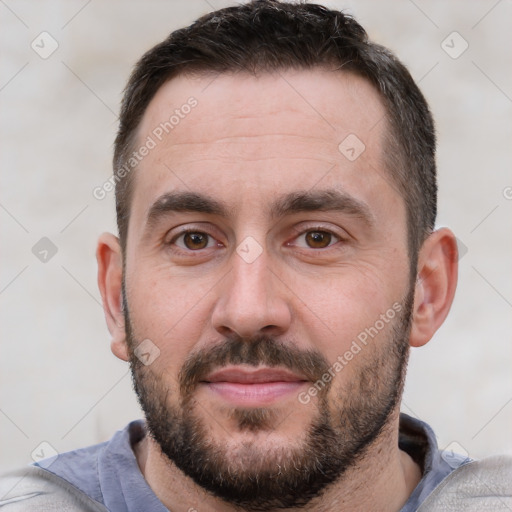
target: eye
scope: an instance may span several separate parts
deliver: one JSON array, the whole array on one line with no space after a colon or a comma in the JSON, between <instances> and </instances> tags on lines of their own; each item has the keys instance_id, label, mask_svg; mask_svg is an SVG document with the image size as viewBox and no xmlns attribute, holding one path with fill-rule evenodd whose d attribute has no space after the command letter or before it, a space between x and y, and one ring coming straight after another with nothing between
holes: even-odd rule
<instances>
[{"instance_id":1,"label":"eye","mask_svg":"<svg viewBox=\"0 0 512 512\"><path fill-rule=\"evenodd\" d=\"M203 232L197 231L185 231L176 236L168 243L175 244L182 249L195 251L211 247L215 245L215 240L208 234Z\"/></svg>"},{"instance_id":2,"label":"eye","mask_svg":"<svg viewBox=\"0 0 512 512\"><path fill-rule=\"evenodd\" d=\"M328 231L324 230L314 229L316 230L310 230L303 233L295 239L300 243L296 244L301 247L307 247L315 249L323 249L328 247L339 241L341 238Z\"/></svg>"}]
</instances>

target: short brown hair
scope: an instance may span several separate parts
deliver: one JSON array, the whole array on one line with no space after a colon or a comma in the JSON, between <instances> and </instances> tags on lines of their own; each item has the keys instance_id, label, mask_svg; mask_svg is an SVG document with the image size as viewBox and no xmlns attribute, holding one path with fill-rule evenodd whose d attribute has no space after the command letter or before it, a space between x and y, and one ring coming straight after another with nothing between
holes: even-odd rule
<instances>
[{"instance_id":1,"label":"short brown hair","mask_svg":"<svg viewBox=\"0 0 512 512\"><path fill-rule=\"evenodd\" d=\"M425 99L406 68L389 50L370 41L364 29L349 15L314 4L294 4L271 0L257 0L249 3L214 11L200 18L190 26L171 33L168 38L147 52L136 65L126 86L121 109L119 130L115 141L114 170L122 168L134 147L137 129L148 105L159 88L167 81L178 75L191 72L210 72L217 73L242 71L256 73L290 69L309 69L320 66L332 67L357 74L370 82L380 94L387 111L387 122L390 128L386 138L384 159L387 170L406 203L409 251L411 259L411 273L415 274L418 248L434 227L437 207L437 193L435 151L436 145L434 123ZM126 247L132 188L132 173L128 173L125 178L116 181L116 208L118 228L123 254Z\"/></svg>"}]
</instances>

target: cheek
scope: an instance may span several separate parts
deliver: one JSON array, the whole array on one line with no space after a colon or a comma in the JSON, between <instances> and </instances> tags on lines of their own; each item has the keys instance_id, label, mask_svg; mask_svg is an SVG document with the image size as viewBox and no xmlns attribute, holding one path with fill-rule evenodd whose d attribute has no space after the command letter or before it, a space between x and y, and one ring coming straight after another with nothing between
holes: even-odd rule
<instances>
[{"instance_id":1,"label":"cheek","mask_svg":"<svg viewBox=\"0 0 512 512\"><path fill-rule=\"evenodd\" d=\"M404 291L401 285L383 282L378 272L347 269L315 283L305 281L302 286L296 288L298 297L305 297L304 304L299 315L299 330L305 329L304 335L313 345L315 350L320 351L331 365L341 359L344 366L358 366L352 364L352 360L364 360L372 344L378 343L389 336L391 324L397 313L395 308L400 308Z\"/></svg>"},{"instance_id":2,"label":"cheek","mask_svg":"<svg viewBox=\"0 0 512 512\"><path fill-rule=\"evenodd\" d=\"M130 280L129 299L130 317L135 338L137 342L148 339L157 346L160 352L157 364L176 375L186 358L195 347L196 342L201 339L201 335L206 327L211 309L209 305L208 292L212 285L208 286L200 280L170 278L156 269L156 273L137 273L137 278Z\"/></svg>"}]
</instances>

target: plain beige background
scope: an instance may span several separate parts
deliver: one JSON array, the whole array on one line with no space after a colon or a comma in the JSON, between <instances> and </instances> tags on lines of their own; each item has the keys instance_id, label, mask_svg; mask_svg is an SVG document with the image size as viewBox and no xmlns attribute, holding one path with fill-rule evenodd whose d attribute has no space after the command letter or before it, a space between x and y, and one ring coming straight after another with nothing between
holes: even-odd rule
<instances>
[{"instance_id":1,"label":"plain beige background","mask_svg":"<svg viewBox=\"0 0 512 512\"><path fill-rule=\"evenodd\" d=\"M229 4L210 0L178 1L36 1L2 0L0 4L0 70L1 154L0 220L2 243L2 264L0 268L0 318L2 330L0 361L0 469L27 463L40 452L63 451L105 440L131 420L140 416L132 391L128 366L112 356L96 283L95 244L100 231L115 230L113 194L100 201L91 192L111 175L111 153L121 92L133 63L147 50L173 30L216 8ZM405 62L430 102L437 123L440 206L438 225L449 225L461 241L460 279L456 300L448 320L428 346L413 351L402 410L431 423L443 448L450 446L476 457L512 450L511 312L512 154L512 54L512 1L416 1L349 0L328 3L353 13L376 41L390 47Z\"/></svg>"}]
</instances>

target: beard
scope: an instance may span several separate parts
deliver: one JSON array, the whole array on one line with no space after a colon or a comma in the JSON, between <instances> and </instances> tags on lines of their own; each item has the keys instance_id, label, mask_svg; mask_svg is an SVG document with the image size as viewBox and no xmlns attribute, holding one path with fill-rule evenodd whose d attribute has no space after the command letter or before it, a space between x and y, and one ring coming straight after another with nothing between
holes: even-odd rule
<instances>
[{"instance_id":1,"label":"beard","mask_svg":"<svg viewBox=\"0 0 512 512\"><path fill-rule=\"evenodd\" d=\"M244 364L254 366L284 367L305 376L313 384L329 372L329 364L320 352L299 350L291 343L285 343L270 336L260 336L248 339L232 335L216 346L191 353L182 367L175 386L165 381L165 372L157 373L141 363L133 352L137 345L124 292L123 297L126 331L134 388L145 415L148 433L156 441L166 458L197 484L212 495L245 510L259 512L280 509L303 507L326 490L330 484L339 481L349 469L355 468L389 424L399 405L403 389L409 351L409 336L414 289L411 289L389 330L368 344L366 360L353 373L354 377L331 397L333 379L318 391L314 416L305 429L301 440L289 440L286 445L276 446L258 439L257 443L243 442L230 446L231 439L221 441L212 436L210 425L217 421L195 398L196 389L212 370L223 366ZM235 421L238 431L249 431L256 436L271 435L286 418L273 408L240 408L228 410L228 417Z\"/></svg>"}]
</instances>

